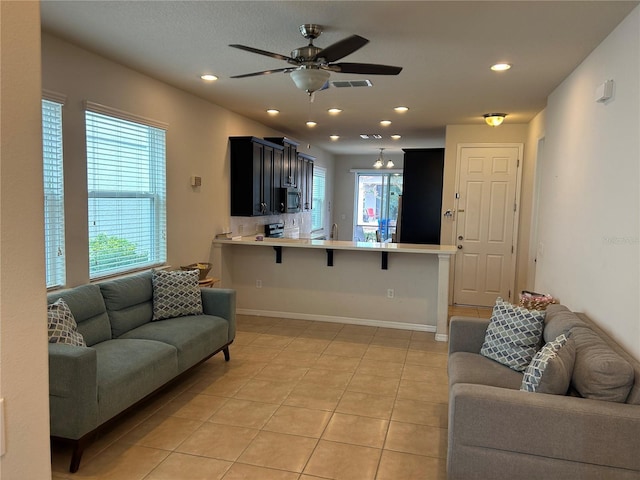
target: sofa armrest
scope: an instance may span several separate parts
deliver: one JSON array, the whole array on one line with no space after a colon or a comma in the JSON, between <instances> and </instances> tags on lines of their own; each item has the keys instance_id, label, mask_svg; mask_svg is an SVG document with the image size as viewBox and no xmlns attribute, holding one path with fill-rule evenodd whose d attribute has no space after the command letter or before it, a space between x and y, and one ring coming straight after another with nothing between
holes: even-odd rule
<instances>
[{"instance_id":1,"label":"sofa armrest","mask_svg":"<svg viewBox=\"0 0 640 480\"><path fill-rule=\"evenodd\" d=\"M95 349L88 347L83 347L61 344L49 344L49 390L51 435L65 438L78 439L97 427L98 417L97 369L97 354Z\"/></svg>"},{"instance_id":2,"label":"sofa armrest","mask_svg":"<svg viewBox=\"0 0 640 480\"><path fill-rule=\"evenodd\" d=\"M232 289L208 288L202 288L201 292L203 307L203 312L208 315L213 315L223 318L229 322L228 341L231 342L235 338L236 328L236 292Z\"/></svg>"},{"instance_id":3,"label":"sofa armrest","mask_svg":"<svg viewBox=\"0 0 640 480\"><path fill-rule=\"evenodd\" d=\"M455 316L450 319L449 353L461 351L473 353L479 353L481 349L490 320L481 318Z\"/></svg>"},{"instance_id":4,"label":"sofa armrest","mask_svg":"<svg viewBox=\"0 0 640 480\"><path fill-rule=\"evenodd\" d=\"M640 408L636 405L622 404L567 396L532 393L483 385L457 384L450 388L449 415L449 451L451 462L464 461L455 454L465 447L522 454L640 472L640 459L637 448L637 436L640 431Z\"/></svg>"}]
</instances>

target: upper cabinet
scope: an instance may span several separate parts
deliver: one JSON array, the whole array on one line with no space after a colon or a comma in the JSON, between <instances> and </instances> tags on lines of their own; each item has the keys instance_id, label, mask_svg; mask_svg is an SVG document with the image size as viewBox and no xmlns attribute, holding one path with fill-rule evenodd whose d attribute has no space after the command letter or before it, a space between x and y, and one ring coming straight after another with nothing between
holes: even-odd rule
<instances>
[{"instance_id":1,"label":"upper cabinet","mask_svg":"<svg viewBox=\"0 0 640 480\"><path fill-rule=\"evenodd\" d=\"M308 211L312 210L313 182L313 172L315 157L302 153L298 153L298 184L301 191L301 199L302 197L301 208L302 211Z\"/></svg>"},{"instance_id":2,"label":"upper cabinet","mask_svg":"<svg viewBox=\"0 0 640 480\"><path fill-rule=\"evenodd\" d=\"M276 190L279 184L275 177L281 175L280 167L282 163L284 147L255 137L230 137L230 161L231 199L231 216L248 216L269 215L278 212Z\"/></svg>"},{"instance_id":3,"label":"upper cabinet","mask_svg":"<svg viewBox=\"0 0 640 480\"><path fill-rule=\"evenodd\" d=\"M277 166L280 174L276 179L278 183L277 187L296 187L301 188L298 182L299 176L299 171L298 154L297 152L299 143L285 137L268 137L264 139L275 144L282 145L284 149L281 164Z\"/></svg>"}]
</instances>

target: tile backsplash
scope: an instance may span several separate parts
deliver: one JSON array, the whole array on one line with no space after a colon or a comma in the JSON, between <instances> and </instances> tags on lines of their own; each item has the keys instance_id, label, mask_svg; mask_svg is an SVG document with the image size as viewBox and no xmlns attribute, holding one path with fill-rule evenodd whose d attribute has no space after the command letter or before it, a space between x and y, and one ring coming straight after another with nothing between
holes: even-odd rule
<instances>
[{"instance_id":1,"label":"tile backsplash","mask_svg":"<svg viewBox=\"0 0 640 480\"><path fill-rule=\"evenodd\" d=\"M284 222L285 232L285 236L294 236L298 234L300 238L309 238L311 234L311 212L298 212L300 213L284 214L267 216L245 217L230 217L229 228L233 236L252 236L264 233L264 225L269 223Z\"/></svg>"}]
</instances>

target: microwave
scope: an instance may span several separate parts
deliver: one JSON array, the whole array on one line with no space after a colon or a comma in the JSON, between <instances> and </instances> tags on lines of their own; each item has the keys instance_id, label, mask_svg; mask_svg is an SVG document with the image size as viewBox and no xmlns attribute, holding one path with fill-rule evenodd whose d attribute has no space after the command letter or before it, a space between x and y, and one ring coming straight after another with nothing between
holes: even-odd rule
<instances>
[{"instance_id":1,"label":"microwave","mask_svg":"<svg viewBox=\"0 0 640 480\"><path fill-rule=\"evenodd\" d=\"M278 204L280 213L295 213L300 212L301 206L301 193L298 188L290 187L279 188L279 199Z\"/></svg>"}]
</instances>

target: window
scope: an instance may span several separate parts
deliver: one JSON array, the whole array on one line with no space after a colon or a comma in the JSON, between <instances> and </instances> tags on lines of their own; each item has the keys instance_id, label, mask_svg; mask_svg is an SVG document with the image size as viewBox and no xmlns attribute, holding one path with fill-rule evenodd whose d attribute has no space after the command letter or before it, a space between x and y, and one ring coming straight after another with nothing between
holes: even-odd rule
<instances>
[{"instance_id":1,"label":"window","mask_svg":"<svg viewBox=\"0 0 640 480\"><path fill-rule=\"evenodd\" d=\"M379 241L384 242L390 240L395 232L399 210L399 197L402 193L403 175L399 173L356 172L356 190L355 194L356 202L354 214L354 241L374 242Z\"/></svg>"},{"instance_id":2,"label":"window","mask_svg":"<svg viewBox=\"0 0 640 480\"><path fill-rule=\"evenodd\" d=\"M326 169L322 167L314 166L313 177L312 206L313 204L311 219L311 231L320 231L324 229L324 213L326 209L325 203L326 191Z\"/></svg>"},{"instance_id":3,"label":"window","mask_svg":"<svg viewBox=\"0 0 640 480\"><path fill-rule=\"evenodd\" d=\"M162 264L166 261L166 193L165 170L165 130L140 121L136 117L87 102L86 123L88 197L89 253L90 279Z\"/></svg>"},{"instance_id":4,"label":"window","mask_svg":"<svg viewBox=\"0 0 640 480\"><path fill-rule=\"evenodd\" d=\"M46 288L64 286L66 279L65 270L64 205L63 160L62 135L62 103L44 99L42 105L43 155L44 207L45 262Z\"/></svg>"}]
</instances>

